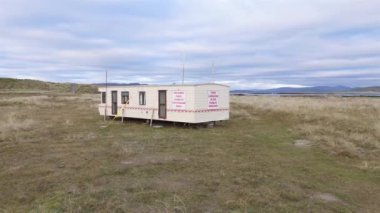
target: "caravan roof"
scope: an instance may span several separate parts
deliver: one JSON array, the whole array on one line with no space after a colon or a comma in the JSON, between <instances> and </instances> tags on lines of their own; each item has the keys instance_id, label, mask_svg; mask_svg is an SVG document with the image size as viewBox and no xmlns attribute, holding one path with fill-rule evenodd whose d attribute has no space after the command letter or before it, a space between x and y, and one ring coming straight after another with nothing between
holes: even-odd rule
<instances>
[{"instance_id":1,"label":"caravan roof","mask_svg":"<svg viewBox=\"0 0 380 213\"><path fill-rule=\"evenodd\" d=\"M136 85L135 84L131 85L108 85L107 87L171 87L188 86L198 86L211 85L215 85L220 86L229 87L228 85L213 83L201 83L197 84L161 84L163 85L155 84L157 85L153 84L149 85L144 84ZM98 86L101 87L105 87L107 86L103 84L104 85Z\"/></svg>"}]
</instances>

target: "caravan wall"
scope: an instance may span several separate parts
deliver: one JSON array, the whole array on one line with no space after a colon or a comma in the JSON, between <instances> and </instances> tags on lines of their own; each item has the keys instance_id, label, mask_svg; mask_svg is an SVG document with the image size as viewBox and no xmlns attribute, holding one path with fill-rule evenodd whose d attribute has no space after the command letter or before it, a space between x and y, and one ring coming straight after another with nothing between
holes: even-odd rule
<instances>
[{"instance_id":1,"label":"caravan wall","mask_svg":"<svg viewBox=\"0 0 380 213\"><path fill-rule=\"evenodd\" d=\"M161 120L178 122L193 123L199 123L213 121L229 120L229 87L223 85L213 84L203 84L201 85L185 85L153 86L114 86L106 88L101 86L100 89L102 102L99 106L99 112L101 115L114 116L119 116L135 118Z\"/></svg>"}]
</instances>

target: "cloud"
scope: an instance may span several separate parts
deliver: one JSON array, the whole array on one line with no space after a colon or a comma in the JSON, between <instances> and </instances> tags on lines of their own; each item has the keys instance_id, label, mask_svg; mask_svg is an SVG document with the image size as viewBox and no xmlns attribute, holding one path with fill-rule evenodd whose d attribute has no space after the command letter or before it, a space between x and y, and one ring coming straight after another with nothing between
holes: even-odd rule
<instances>
[{"instance_id":1,"label":"cloud","mask_svg":"<svg viewBox=\"0 0 380 213\"><path fill-rule=\"evenodd\" d=\"M296 0L233 0L184 1L180 0L161 1L157 0L130 0L126 1L114 0L56 1L38 0L31 2L24 0L1 0L0 15L0 76L15 77L26 76L54 81L102 82L104 69L110 70L112 80L118 82L173 83L181 81L182 66L185 64L187 82L203 82L214 81L223 82L237 88L271 88L283 86L298 87L316 85L331 85L366 86L375 84L380 75L380 14L378 10L380 2L376 1L342 0L331 1L325 0L306 1ZM211 75L212 64L215 64L215 74Z\"/></svg>"},{"instance_id":2,"label":"cloud","mask_svg":"<svg viewBox=\"0 0 380 213\"><path fill-rule=\"evenodd\" d=\"M254 88L260 90L271 89L285 87L300 88L304 88L309 86L293 84L282 84L274 82L248 82L244 80L235 80L233 81L215 81L215 83L224 84L230 85L232 88L239 89L250 89Z\"/></svg>"}]
</instances>

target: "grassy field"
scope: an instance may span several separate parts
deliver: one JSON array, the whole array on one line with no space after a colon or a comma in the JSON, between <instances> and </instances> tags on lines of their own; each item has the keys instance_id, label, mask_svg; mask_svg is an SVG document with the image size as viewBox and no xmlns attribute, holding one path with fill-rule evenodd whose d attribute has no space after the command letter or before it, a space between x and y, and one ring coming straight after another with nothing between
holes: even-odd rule
<instances>
[{"instance_id":1,"label":"grassy field","mask_svg":"<svg viewBox=\"0 0 380 213\"><path fill-rule=\"evenodd\" d=\"M352 98L292 98L270 97L232 97L230 121L219 124L216 128L192 128L167 125L162 128L151 128L142 121L104 121L97 111L98 96L89 94L73 95L53 93L18 93L2 92L0 99L0 212L95 212L294 212L380 212L380 99Z\"/></svg>"}]
</instances>

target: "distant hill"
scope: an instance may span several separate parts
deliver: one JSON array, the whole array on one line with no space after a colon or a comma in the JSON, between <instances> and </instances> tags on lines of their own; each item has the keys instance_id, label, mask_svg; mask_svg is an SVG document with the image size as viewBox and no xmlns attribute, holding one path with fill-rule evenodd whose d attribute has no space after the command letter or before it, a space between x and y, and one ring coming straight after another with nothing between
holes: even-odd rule
<instances>
[{"instance_id":1,"label":"distant hill","mask_svg":"<svg viewBox=\"0 0 380 213\"><path fill-rule=\"evenodd\" d=\"M72 87L74 87L77 93L96 93L97 91L97 86L88 84L80 84L62 83L44 82L44 81L25 79L2 78L0 78L0 90L38 90L49 91L66 92L70 92L72 91Z\"/></svg>"},{"instance_id":2,"label":"distant hill","mask_svg":"<svg viewBox=\"0 0 380 213\"><path fill-rule=\"evenodd\" d=\"M344 86L317 86L315 87L294 88L289 87L285 87L273 89L261 90L233 90L232 93L246 93L251 94L249 93L256 94L270 94L275 93L273 94L293 93L330 93L346 91L351 90L352 88Z\"/></svg>"},{"instance_id":3,"label":"distant hill","mask_svg":"<svg viewBox=\"0 0 380 213\"><path fill-rule=\"evenodd\" d=\"M356 92L380 92L380 86L375 86L371 87L363 87L355 88L349 91Z\"/></svg>"}]
</instances>

